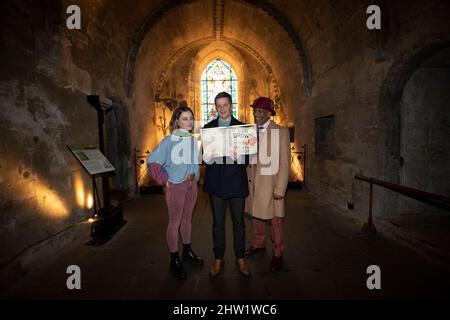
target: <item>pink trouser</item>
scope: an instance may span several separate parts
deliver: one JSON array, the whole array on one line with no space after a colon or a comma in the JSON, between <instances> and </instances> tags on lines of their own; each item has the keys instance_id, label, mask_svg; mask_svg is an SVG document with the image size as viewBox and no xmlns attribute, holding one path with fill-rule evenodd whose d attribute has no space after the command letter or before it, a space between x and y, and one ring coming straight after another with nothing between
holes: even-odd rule
<instances>
[{"instance_id":1,"label":"pink trouser","mask_svg":"<svg viewBox=\"0 0 450 320\"><path fill-rule=\"evenodd\" d=\"M191 180L186 180L182 183L176 184L169 183L169 186L166 187L166 200L169 216L169 221L167 229L166 236L168 246L170 253L178 252L179 236L179 229L180 231L183 244L191 244L191 222L193 210L196 203L197 195L197 184L195 179Z\"/></svg>"},{"instance_id":2,"label":"pink trouser","mask_svg":"<svg viewBox=\"0 0 450 320\"><path fill-rule=\"evenodd\" d=\"M252 246L256 248L261 248L265 247L266 233L266 223L267 221L271 222L271 239L273 244L273 248L274 256L278 257L283 256L284 251L283 228L283 222L284 218L274 217L273 219L267 220L262 220L254 218L252 220Z\"/></svg>"}]
</instances>

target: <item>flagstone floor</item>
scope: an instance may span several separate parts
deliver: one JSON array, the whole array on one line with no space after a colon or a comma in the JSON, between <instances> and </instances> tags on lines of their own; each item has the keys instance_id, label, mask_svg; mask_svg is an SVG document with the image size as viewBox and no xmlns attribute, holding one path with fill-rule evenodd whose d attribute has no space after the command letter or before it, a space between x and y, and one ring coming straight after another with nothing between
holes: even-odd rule
<instances>
[{"instance_id":1,"label":"flagstone floor","mask_svg":"<svg viewBox=\"0 0 450 320\"><path fill-rule=\"evenodd\" d=\"M285 268L275 275L269 271L271 250L249 259L253 275L249 278L242 278L236 269L232 249L232 228L230 216L227 216L227 245L224 274L211 280L208 273L213 259L211 226L212 219L207 195L200 192L193 220L193 249L206 260L202 267L186 265L188 277L185 281L176 279L168 273L169 259L165 239L167 216L163 195L145 195L132 200L127 206L125 212L126 223L113 239L99 247L88 246L83 243L59 257L44 268L32 272L2 295L3 299L174 299L238 299L356 299L437 298L450 297L450 274L449 270L382 234L370 237L360 232L361 225L350 217L337 211L303 190L289 190L286 201L287 205L285 224ZM70 265L78 265L81 270L81 290L68 290L66 286L67 275L66 268ZM366 272L369 265L378 265L381 271L381 290L369 290L365 284L369 276ZM247 243L250 243L251 221L246 217ZM271 248L269 240L266 245Z\"/></svg>"}]
</instances>

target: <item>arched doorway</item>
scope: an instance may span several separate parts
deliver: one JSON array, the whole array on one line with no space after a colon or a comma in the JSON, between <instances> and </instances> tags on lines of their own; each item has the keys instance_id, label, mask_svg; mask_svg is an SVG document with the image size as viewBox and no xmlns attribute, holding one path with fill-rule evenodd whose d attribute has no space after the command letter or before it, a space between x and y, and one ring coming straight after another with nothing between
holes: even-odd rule
<instances>
[{"instance_id":1,"label":"arched doorway","mask_svg":"<svg viewBox=\"0 0 450 320\"><path fill-rule=\"evenodd\" d=\"M446 196L450 195L450 104L450 47L435 54L423 63L415 70L407 81L402 93L400 105L401 110L400 133L400 157L401 161L400 172L400 184L428 192ZM399 213L418 213L435 210L429 206L401 196L399 203Z\"/></svg>"},{"instance_id":2,"label":"arched doorway","mask_svg":"<svg viewBox=\"0 0 450 320\"><path fill-rule=\"evenodd\" d=\"M377 147L378 177L382 180L398 184L405 183L414 178L407 171L413 170L412 157L404 154L408 139L412 142L416 139L409 135L408 131L403 131L405 126L412 128L411 122L403 119L407 114L410 107L403 105L407 101L415 100L414 96L409 98L407 85L417 71L422 69L432 71L434 66L428 63L435 60L440 55L445 55L450 45L450 39L431 38L423 41L396 60L383 84L381 91L378 118L380 133L379 142ZM405 197L386 189L380 188L375 195L374 206L375 214L381 217L389 219L399 215L405 208L402 203ZM425 90L423 83L412 81L411 86L416 95L423 89L429 93L421 95L429 98L431 88ZM414 200L406 200L413 201L418 209L423 207L420 203ZM410 169L404 167L406 156ZM423 167L429 165L421 161ZM418 185L410 185L414 189ZM443 63L448 66L444 58ZM420 103L429 103L424 100ZM425 190L431 192L433 190Z\"/></svg>"}]
</instances>

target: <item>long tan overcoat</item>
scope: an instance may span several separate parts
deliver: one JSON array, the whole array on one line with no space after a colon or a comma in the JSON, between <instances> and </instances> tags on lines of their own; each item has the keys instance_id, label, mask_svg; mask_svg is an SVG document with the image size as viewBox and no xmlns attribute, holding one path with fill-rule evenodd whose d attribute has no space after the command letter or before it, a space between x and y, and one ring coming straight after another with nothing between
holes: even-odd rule
<instances>
[{"instance_id":1,"label":"long tan overcoat","mask_svg":"<svg viewBox=\"0 0 450 320\"><path fill-rule=\"evenodd\" d=\"M249 184L249 196L246 198L245 211L255 217L261 219L273 219L275 216L280 217L284 217L284 199L276 200L273 198L274 193L280 196L285 195L289 179L290 171L290 164L291 160L289 130L278 125L271 120L269 125L265 131L261 133L259 138L257 164L252 164L247 167L247 172Z\"/></svg>"}]
</instances>

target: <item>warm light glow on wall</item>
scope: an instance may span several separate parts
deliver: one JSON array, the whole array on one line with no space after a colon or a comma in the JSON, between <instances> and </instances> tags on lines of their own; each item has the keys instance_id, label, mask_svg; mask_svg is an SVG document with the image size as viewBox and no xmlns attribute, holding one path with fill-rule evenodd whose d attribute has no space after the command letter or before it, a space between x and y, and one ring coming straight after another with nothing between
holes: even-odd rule
<instances>
[{"instance_id":1,"label":"warm light glow on wall","mask_svg":"<svg viewBox=\"0 0 450 320\"><path fill-rule=\"evenodd\" d=\"M74 177L74 188L76 195L76 201L78 205L78 206L83 207L85 206L85 199L86 199L85 195L84 184L82 179L79 173L76 173Z\"/></svg>"},{"instance_id":2,"label":"warm light glow on wall","mask_svg":"<svg viewBox=\"0 0 450 320\"><path fill-rule=\"evenodd\" d=\"M16 205L15 213L28 213L33 214L33 218L40 216L54 218L67 218L71 212L69 204L73 201L67 191L70 187L61 189L55 188L53 184L48 183L45 178L43 178L37 174L30 168L26 168L22 167L23 172L21 172L23 179L18 179L16 170L2 171L1 183L11 188L10 201ZM17 160L6 158L2 158L2 166L9 169L17 165Z\"/></svg>"},{"instance_id":3,"label":"warm light glow on wall","mask_svg":"<svg viewBox=\"0 0 450 320\"><path fill-rule=\"evenodd\" d=\"M55 192L37 181L35 190L38 201L38 206L41 212L43 212L48 215L54 217L63 217L68 215L69 211L64 203L56 192Z\"/></svg>"},{"instance_id":4,"label":"warm light glow on wall","mask_svg":"<svg viewBox=\"0 0 450 320\"><path fill-rule=\"evenodd\" d=\"M78 172L74 174L74 187L77 205L82 208L91 209L93 206L93 198L92 194L89 190L85 188L83 180L80 173L79 174Z\"/></svg>"},{"instance_id":5,"label":"warm light glow on wall","mask_svg":"<svg viewBox=\"0 0 450 320\"><path fill-rule=\"evenodd\" d=\"M295 181L299 180L300 181L304 181L304 179L302 170L302 168L303 170L301 161L297 159L298 158L294 156L292 159L292 161L290 167L292 180Z\"/></svg>"},{"instance_id":6,"label":"warm light glow on wall","mask_svg":"<svg viewBox=\"0 0 450 320\"><path fill-rule=\"evenodd\" d=\"M93 207L93 197L91 193L89 193L87 197L87 208L90 209Z\"/></svg>"}]
</instances>

